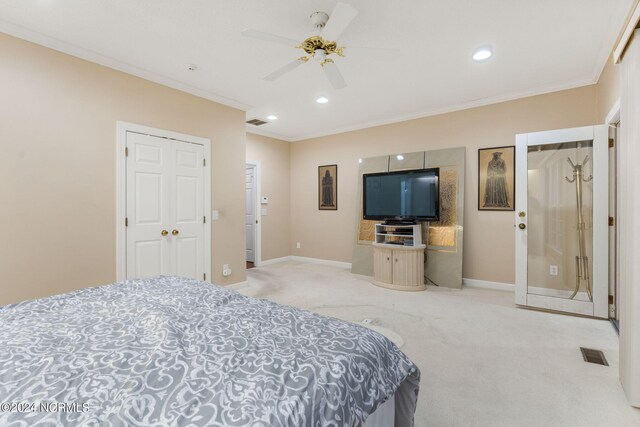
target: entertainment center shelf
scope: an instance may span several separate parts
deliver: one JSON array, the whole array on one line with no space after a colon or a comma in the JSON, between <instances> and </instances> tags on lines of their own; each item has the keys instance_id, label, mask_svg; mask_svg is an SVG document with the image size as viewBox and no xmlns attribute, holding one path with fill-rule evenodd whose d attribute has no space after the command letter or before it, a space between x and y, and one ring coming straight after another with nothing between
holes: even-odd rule
<instances>
[{"instance_id":1,"label":"entertainment center shelf","mask_svg":"<svg viewBox=\"0 0 640 427\"><path fill-rule=\"evenodd\" d=\"M375 224L375 243L379 244L395 246L407 246L414 247L422 245L422 241L421 228L420 224L381 224Z\"/></svg>"},{"instance_id":2,"label":"entertainment center shelf","mask_svg":"<svg viewBox=\"0 0 640 427\"><path fill-rule=\"evenodd\" d=\"M421 224L375 224L374 259L374 285L397 290L412 291L420 291L425 289L424 278L424 252L427 246L422 243Z\"/></svg>"}]
</instances>

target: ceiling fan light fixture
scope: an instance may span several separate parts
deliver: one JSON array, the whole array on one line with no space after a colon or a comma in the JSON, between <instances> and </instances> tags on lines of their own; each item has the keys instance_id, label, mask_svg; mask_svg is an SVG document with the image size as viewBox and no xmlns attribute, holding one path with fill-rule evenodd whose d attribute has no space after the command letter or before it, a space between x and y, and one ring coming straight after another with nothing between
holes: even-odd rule
<instances>
[{"instance_id":1,"label":"ceiling fan light fixture","mask_svg":"<svg viewBox=\"0 0 640 427\"><path fill-rule=\"evenodd\" d=\"M316 99L317 104L318 103L321 104L325 104L329 102L329 100L328 98L324 96L321 96Z\"/></svg>"},{"instance_id":2,"label":"ceiling fan light fixture","mask_svg":"<svg viewBox=\"0 0 640 427\"><path fill-rule=\"evenodd\" d=\"M472 59L476 62L483 62L488 60L493 55L492 48L489 46L483 46L476 49L472 56Z\"/></svg>"},{"instance_id":3,"label":"ceiling fan light fixture","mask_svg":"<svg viewBox=\"0 0 640 427\"><path fill-rule=\"evenodd\" d=\"M316 30L314 35L308 37L300 43L293 39L261 31L246 29L240 33L244 36L276 43L303 50L307 54L292 61L262 79L271 82L292 71L299 66L311 60L321 65L323 72L334 90L340 90L347 87L347 83L338 66L331 55L345 57L345 46L338 46L338 41L345 30L358 14L358 10L346 3L338 2L330 15L321 11L314 12L310 16L310 21ZM358 48L372 54L383 57L396 57L399 51L394 49ZM325 104L328 99L316 101Z\"/></svg>"},{"instance_id":4,"label":"ceiling fan light fixture","mask_svg":"<svg viewBox=\"0 0 640 427\"><path fill-rule=\"evenodd\" d=\"M315 60L322 63L326 58L327 56L327 52L323 49L316 49L314 53L314 56Z\"/></svg>"}]
</instances>

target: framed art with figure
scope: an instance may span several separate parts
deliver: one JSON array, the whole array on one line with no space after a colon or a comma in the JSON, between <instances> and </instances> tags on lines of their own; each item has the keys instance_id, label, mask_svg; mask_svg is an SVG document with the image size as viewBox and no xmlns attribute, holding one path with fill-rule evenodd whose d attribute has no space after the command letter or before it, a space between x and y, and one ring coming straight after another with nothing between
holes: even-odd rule
<instances>
[{"instance_id":1,"label":"framed art with figure","mask_svg":"<svg viewBox=\"0 0 640 427\"><path fill-rule=\"evenodd\" d=\"M337 165L325 165L318 167L318 206L319 210L337 210Z\"/></svg>"},{"instance_id":2,"label":"framed art with figure","mask_svg":"<svg viewBox=\"0 0 640 427\"><path fill-rule=\"evenodd\" d=\"M499 147L486 148L478 150L478 210L485 211L515 211L515 146L503 146Z\"/></svg>"}]
</instances>

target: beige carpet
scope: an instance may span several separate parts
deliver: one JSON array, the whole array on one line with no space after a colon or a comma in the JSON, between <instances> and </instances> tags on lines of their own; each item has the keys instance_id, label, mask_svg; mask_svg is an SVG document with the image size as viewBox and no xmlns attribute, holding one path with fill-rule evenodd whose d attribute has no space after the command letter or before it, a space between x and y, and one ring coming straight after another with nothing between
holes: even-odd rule
<instances>
[{"instance_id":1,"label":"beige carpet","mask_svg":"<svg viewBox=\"0 0 640 427\"><path fill-rule=\"evenodd\" d=\"M429 286L425 292L411 293L388 290L373 286L364 277L352 275L348 270L299 262L286 262L248 270L248 285L237 288L243 294L294 306L350 321L367 323L393 340L419 367L423 373L415 426L640 426L640 410L628 406L618 379L618 337L609 322L515 308L513 293L478 289L451 290ZM579 346L604 350L610 367L584 363Z\"/></svg>"}]
</instances>

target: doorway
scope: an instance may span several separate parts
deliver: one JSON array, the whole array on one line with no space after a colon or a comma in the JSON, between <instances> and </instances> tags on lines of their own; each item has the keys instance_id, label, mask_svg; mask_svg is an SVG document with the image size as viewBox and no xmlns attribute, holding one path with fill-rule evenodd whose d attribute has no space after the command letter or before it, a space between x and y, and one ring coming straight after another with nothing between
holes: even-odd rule
<instances>
[{"instance_id":1,"label":"doorway","mask_svg":"<svg viewBox=\"0 0 640 427\"><path fill-rule=\"evenodd\" d=\"M609 315L614 326L619 332L619 319L620 295L618 275L618 241L617 237L618 233L617 208L618 193L617 188L617 146L619 138L620 126L619 120L609 130L610 141L609 146L609 189L610 193L609 198L609 302Z\"/></svg>"},{"instance_id":2,"label":"doorway","mask_svg":"<svg viewBox=\"0 0 640 427\"><path fill-rule=\"evenodd\" d=\"M246 269L254 268L259 265L261 260L260 241L261 215L259 199L260 192L259 163L247 160L245 170L245 186L246 208L245 220L246 234Z\"/></svg>"},{"instance_id":3,"label":"doorway","mask_svg":"<svg viewBox=\"0 0 640 427\"><path fill-rule=\"evenodd\" d=\"M609 271L608 199L609 179L608 126L603 125L517 135L516 142L516 303L520 305L608 319Z\"/></svg>"},{"instance_id":4,"label":"doorway","mask_svg":"<svg viewBox=\"0 0 640 427\"><path fill-rule=\"evenodd\" d=\"M618 100L612 108L607 117L606 122L609 127L609 220L609 316L615 328L619 333L620 296L621 292L620 288L621 282L619 278L620 268L620 260L618 256L619 250L619 232L618 209L620 197L618 166L619 162L619 152L618 148L620 141L620 101Z\"/></svg>"},{"instance_id":5,"label":"doorway","mask_svg":"<svg viewBox=\"0 0 640 427\"><path fill-rule=\"evenodd\" d=\"M211 239L210 222L206 216L211 207L210 141L206 139L126 123L118 122L117 191L118 218L117 229L117 280L152 277L160 275L182 276L198 280L211 280Z\"/></svg>"}]
</instances>

